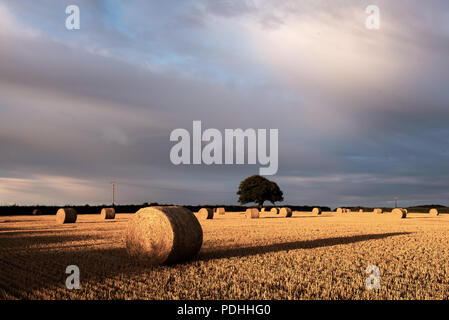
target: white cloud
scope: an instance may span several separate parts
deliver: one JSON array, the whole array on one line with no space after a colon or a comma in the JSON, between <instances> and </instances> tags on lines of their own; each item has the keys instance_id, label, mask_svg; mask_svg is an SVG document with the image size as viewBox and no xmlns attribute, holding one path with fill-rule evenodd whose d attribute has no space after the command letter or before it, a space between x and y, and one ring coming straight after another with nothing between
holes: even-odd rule
<instances>
[{"instance_id":1,"label":"white cloud","mask_svg":"<svg viewBox=\"0 0 449 320\"><path fill-rule=\"evenodd\" d=\"M6 6L0 3L0 35L6 36L10 38L15 37L38 37L42 34L39 30L32 28L26 26L20 23L15 17L8 9Z\"/></svg>"}]
</instances>

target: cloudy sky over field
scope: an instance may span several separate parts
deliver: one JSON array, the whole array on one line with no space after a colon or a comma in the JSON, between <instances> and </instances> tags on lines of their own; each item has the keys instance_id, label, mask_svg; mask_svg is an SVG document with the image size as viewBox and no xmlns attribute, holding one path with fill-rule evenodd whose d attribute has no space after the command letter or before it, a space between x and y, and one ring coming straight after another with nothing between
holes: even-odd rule
<instances>
[{"instance_id":1,"label":"cloudy sky over field","mask_svg":"<svg viewBox=\"0 0 449 320\"><path fill-rule=\"evenodd\" d=\"M397 195L402 205L434 203L449 205L449 4L446 0L344 1L183 0L179 1L90 1L1 0L0 5L0 204L64 204L105 203L110 201L110 181L117 181L117 200L121 203L161 202L166 203L237 203L237 186L244 177L258 173L260 165L205 165L175 166L170 161L170 132L178 127L192 131L192 120L201 120L204 128L272 128L279 129L279 171L271 179L279 183L288 204L355 205L389 206ZM79 5L81 12L81 30L69 31L65 28L65 7L72 4ZM365 29L366 5L377 4L381 11L381 28L377 31Z\"/></svg>"}]
</instances>

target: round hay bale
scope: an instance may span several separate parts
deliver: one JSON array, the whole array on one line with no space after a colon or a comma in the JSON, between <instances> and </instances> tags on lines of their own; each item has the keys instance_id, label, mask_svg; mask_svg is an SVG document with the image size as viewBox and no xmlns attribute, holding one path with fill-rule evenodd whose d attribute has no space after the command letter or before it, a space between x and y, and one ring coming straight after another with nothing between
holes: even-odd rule
<instances>
[{"instance_id":1,"label":"round hay bale","mask_svg":"<svg viewBox=\"0 0 449 320\"><path fill-rule=\"evenodd\" d=\"M315 207L312 211L313 214L317 215L321 215L322 213L322 212L321 208Z\"/></svg>"},{"instance_id":2,"label":"round hay bale","mask_svg":"<svg viewBox=\"0 0 449 320\"><path fill-rule=\"evenodd\" d=\"M259 210L256 208L248 208L245 213L246 214L246 218L251 219L259 218Z\"/></svg>"},{"instance_id":3,"label":"round hay bale","mask_svg":"<svg viewBox=\"0 0 449 320\"><path fill-rule=\"evenodd\" d=\"M429 214L433 216L437 216L439 215L439 211L435 208L431 208L433 209L430 209Z\"/></svg>"},{"instance_id":4,"label":"round hay bale","mask_svg":"<svg viewBox=\"0 0 449 320\"><path fill-rule=\"evenodd\" d=\"M129 221L125 236L126 248L129 255L139 260L152 264L167 264L180 262L189 260L199 253L203 240L203 232L199 221L191 211L183 207L177 206L170 206L164 207L158 206L141 208Z\"/></svg>"},{"instance_id":5,"label":"round hay bale","mask_svg":"<svg viewBox=\"0 0 449 320\"><path fill-rule=\"evenodd\" d=\"M56 221L58 224L75 223L77 219L77 215L76 211L72 208L61 208L57 211L56 216Z\"/></svg>"},{"instance_id":6,"label":"round hay bale","mask_svg":"<svg viewBox=\"0 0 449 320\"><path fill-rule=\"evenodd\" d=\"M213 219L214 213L212 209L210 208L203 208L199 210L195 215L199 221L200 220Z\"/></svg>"},{"instance_id":7,"label":"round hay bale","mask_svg":"<svg viewBox=\"0 0 449 320\"><path fill-rule=\"evenodd\" d=\"M103 208L101 211L101 215L102 219L114 219L115 217L115 209L113 208Z\"/></svg>"},{"instance_id":8,"label":"round hay bale","mask_svg":"<svg viewBox=\"0 0 449 320\"><path fill-rule=\"evenodd\" d=\"M361 209L360 208L359 213L363 213L364 211L365 210Z\"/></svg>"},{"instance_id":9,"label":"round hay bale","mask_svg":"<svg viewBox=\"0 0 449 320\"><path fill-rule=\"evenodd\" d=\"M261 211L261 213L265 213L265 208L262 208Z\"/></svg>"},{"instance_id":10,"label":"round hay bale","mask_svg":"<svg viewBox=\"0 0 449 320\"><path fill-rule=\"evenodd\" d=\"M41 211L39 209L35 209L32 211L32 215L41 215Z\"/></svg>"},{"instance_id":11,"label":"round hay bale","mask_svg":"<svg viewBox=\"0 0 449 320\"><path fill-rule=\"evenodd\" d=\"M280 209L279 214L280 216L285 217L287 218L292 216L292 210L290 208L286 207Z\"/></svg>"},{"instance_id":12,"label":"round hay bale","mask_svg":"<svg viewBox=\"0 0 449 320\"><path fill-rule=\"evenodd\" d=\"M336 211L336 213L340 213L339 214L343 213L343 209L341 208L337 208Z\"/></svg>"},{"instance_id":13,"label":"round hay bale","mask_svg":"<svg viewBox=\"0 0 449 320\"><path fill-rule=\"evenodd\" d=\"M377 214L382 214L383 212L383 210L379 208L376 208L372 211Z\"/></svg>"},{"instance_id":14,"label":"round hay bale","mask_svg":"<svg viewBox=\"0 0 449 320\"><path fill-rule=\"evenodd\" d=\"M392 210L392 214L399 215L402 217L400 218L406 218L407 214L406 210L401 208L396 208Z\"/></svg>"},{"instance_id":15,"label":"round hay bale","mask_svg":"<svg viewBox=\"0 0 449 320\"><path fill-rule=\"evenodd\" d=\"M220 208L216 208L215 211L216 214L221 215L225 215L225 208L221 207Z\"/></svg>"},{"instance_id":16,"label":"round hay bale","mask_svg":"<svg viewBox=\"0 0 449 320\"><path fill-rule=\"evenodd\" d=\"M275 214L279 214L279 209L277 208L272 208L270 211L270 213Z\"/></svg>"}]
</instances>

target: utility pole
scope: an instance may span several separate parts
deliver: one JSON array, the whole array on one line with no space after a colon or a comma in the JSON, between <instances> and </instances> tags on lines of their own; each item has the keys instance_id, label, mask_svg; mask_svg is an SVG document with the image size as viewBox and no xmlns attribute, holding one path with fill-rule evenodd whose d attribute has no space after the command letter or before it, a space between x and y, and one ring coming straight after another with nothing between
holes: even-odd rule
<instances>
[{"instance_id":1,"label":"utility pole","mask_svg":"<svg viewBox=\"0 0 449 320\"><path fill-rule=\"evenodd\" d=\"M112 205L114 208L115 204L115 186L116 182L114 180L112 183L111 181L112 187Z\"/></svg>"},{"instance_id":2,"label":"utility pole","mask_svg":"<svg viewBox=\"0 0 449 320\"><path fill-rule=\"evenodd\" d=\"M395 208L397 208L397 205L398 197L396 197L394 198L395 202Z\"/></svg>"}]
</instances>

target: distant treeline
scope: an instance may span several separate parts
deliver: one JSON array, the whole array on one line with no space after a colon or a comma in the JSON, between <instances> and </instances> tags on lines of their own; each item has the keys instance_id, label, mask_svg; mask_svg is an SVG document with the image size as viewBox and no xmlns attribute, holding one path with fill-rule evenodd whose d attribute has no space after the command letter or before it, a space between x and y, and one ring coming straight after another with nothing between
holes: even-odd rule
<instances>
[{"instance_id":1,"label":"distant treeline","mask_svg":"<svg viewBox=\"0 0 449 320\"><path fill-rule=\"evenodd\" d=\"M195 206L187 205L183 207L185 207L192 211L197 211L202 208L216 208L221 207L225 208L225 211L232 212L241 212L251 207L258 207L256 206L240 206L218 205L203 205ZM291 211L308 211L312 212L313 208L317 207L321 208L322 211L328 211L332 210L328 207L322 206L305 206L283 205L279 205L275 206L269 205L263 206L268 212L270 210L274 207L278 208L287 207L291 209L293 210Z\"/></svg>"},{"instance_id":2,"label":"distant treeline","mask_svg":"<svg viewBox=\"0 0 449 320\"><path fill-rule=\"evenodd\" d=\"M423 206L416 206L407 208L409 212L424 213L428 213L430 209L434 208L438 209L439 213L449 213L449 207L444 206L440 205L427 205Z\"/></svg>"},{"instance_id":3,"label":"distant treeline","mask_svg":"<svg viewBox=\"0 0 449 320\"><path fill-rule=\"evenodd\" d=\"M38 209L42 215L55 215L60 206L25 206L13 205L11 206L0 206L0 216L19 215L31 215L35 209ZM229 212L239 212L243 211L252 206L222 205L199 205L195 206L191 205L183 205L188 209L195 212L204 207L210 208L223 207ZM139 205L115 205L114 207L117 213L134 213L142 208L150 206L167 206L171 204L146 203ZM111 205L76 205L72 206L68 205L66 207L74 208L78 214L99 214L102 208L111 207ZM409 212L422 213L428 213L431 208L437 208L440 213L449 213L449 207L438 205L425 205L421 206L414 206L406 208ZM263 206L267 211L274 207L288 207L295 211L311 211L315 206L300 206L288 205L272 206ZM365 211L373 211L374 208L366 207L342 207L351 209L353 211L358 211L362 209ZM331 211L331 208L324 206L319 206L322 211ZM380 207L385 211L390 211L394 208L388 207Z\"/></svg>"},{"instance_id":4,"label":"distant treeline","mask_svg":"<svg viewBox=\"0 0 449 320\"><path fill-rule=\"evenodd\" d=\"M35 209L39 210L41 215L55 215L58 209L62 207L74 208L78 214L99 214L102 208L113 207L110 205L80 205L52 206L42 206L38 205L34 206L25 206L14 205L10 206L0 206L0 216L13 215L31 215ZM117 213L131 213L135 212L141 208L146 206L142 205L115 205L114 207Z\"/></svg>"},{"instance_id":5,"label":"distant treeline","mask_svg":"<svg viewBox=\"0 0 449 320\"><path fill-rule=\"evenodd\" d=\"M438 209L439 213L449 213L449 207L448 207L441 205L424 205L420 206L416 206L406 207L407 211L413 213L428 213L430 209L434 208ZM373 211L374 208L366 207L341 207L344 208L348 208L352 210L353 211L359 211L361 208L365 211ZM380 208L384 211L386 212L390 211L395 208L389 207L377 207L375 208Z\"/></svg>"},{"instance_id":6,"label":"distant treeline","mask_svg":"<svg viewBox=\"0 0 449 320\"><path fill-rule=\"evenodd\" d=\"M32 215L34 210L38 209L41 215L55 215L60 206L25 206L13 205L11 206L0 206L0 216L23 215ZM110 205L66 205L66 207L74 208L78 214L99 214L102 208L109 207L113 207ZM139 205L115 205L114 207L117 213L134 213L142 208L150 206L167 206L171 204L146 203ZM196 206L188 205L183 206L195 212L204 207L210 208L223 207L229 212L239 212L244 211L249 207L247 206L212 205L200 205ZM312 211L313 206L293 206L288 205L284 206L275 206L278 207L288 207L295 211ZM319 207L324 211L330 211L330 207ZM273 206L264 206L269 211Z\"/></svg>"}]
</instances>

